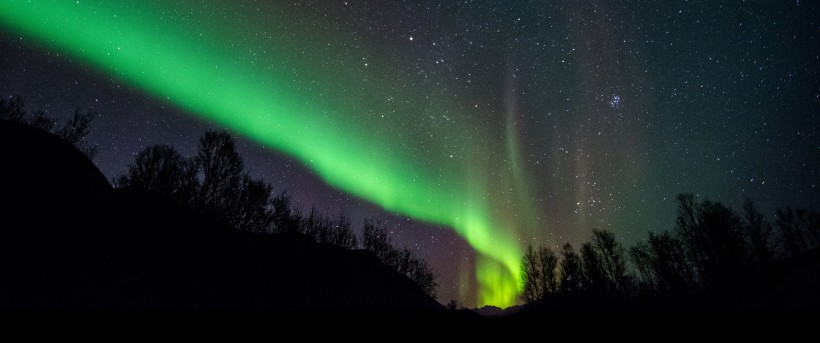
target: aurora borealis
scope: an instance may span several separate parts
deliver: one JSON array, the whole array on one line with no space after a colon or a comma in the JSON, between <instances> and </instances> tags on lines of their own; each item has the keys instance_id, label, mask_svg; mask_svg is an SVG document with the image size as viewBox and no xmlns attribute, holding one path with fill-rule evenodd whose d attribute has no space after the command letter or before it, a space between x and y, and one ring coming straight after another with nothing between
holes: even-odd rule
<instances>
[{"instance_id":1,"label":"aurora borealis","mask_svg":"<svg viewBox=\"0 0 820 343\"><path fill-rule=\"evenodd\" d=\"M259 1L9 1L0 2L0 25L7 47L15 38L33 46L25 49L58 53L117 83L134 87L135 93L212 123L298 161L331 186L384 209L435 226L454 229L476 253L432 262L437 271L458 269L458 275L440 275L449 291L441 292L469 304L505 306L515 305L521 252L528 245L586 241L592 228L611 229L629 243L650 230L667 230L674 222L674 195L686 191L733 203L748 195L766 206L817 204L818 138L816 134L820 106L816 4L801 3L731 5L639 2L557 2L523 1L514 5L490 2L387 4L364 1L302 1L291 4ZM6 78L24 73L6 57L3 68ZM2 89L2 97L26 92L7 85L25 83L16 77ZM120 115L116 122L140 121Z\"/></svg>"}]
</instances>

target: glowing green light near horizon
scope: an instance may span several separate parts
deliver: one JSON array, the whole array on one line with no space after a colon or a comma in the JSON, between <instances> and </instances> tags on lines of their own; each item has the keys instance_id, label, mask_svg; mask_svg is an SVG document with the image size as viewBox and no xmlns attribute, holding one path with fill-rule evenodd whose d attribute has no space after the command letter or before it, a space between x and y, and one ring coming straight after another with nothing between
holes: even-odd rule
<instances>
[{"instance_id":1,"label":"glowing green light near horizon","mask_svg":"<svg viewBox=\"0 0 820 343\"><path fill-rule=\"evenodd\" d=\"M488 148L474 139L451 131L450 138L473 148L463 149L464 159L431 158L417 146L423 144L434 153L445 145L433 139L414 144L400 138L402 127L397 124L372 123L361 119L362 111L376 103L345 87L353 79L340 70L321 65L299 53L299 48L316 50L317 42L294 43L282 40L263 44L284 46L262 57L245 47L234 47L231 35L244 27L234 28L205 19L200 22L182 21L161 15L167 4L149 1L122 5L88 4L83 1L25 1L7 0L0 3L0 26L36 39L41 44L70 54L108 74L124 80L155 96L301 160L330 184L396 212L421 220L454 228L479 254L476 266L479 305L509 306L515 303L518 288L520 247L516 237L516 221L504 216L511 208L495 206L489 199L493 186L486 181L493 164L482 155ZM399 124L413 125L412 106L400 107ZM283 25L280 30L302 34L303 28ZM435 106L458 108L440 99ZM374 77L381 82L402 82L389 80L377 73ZM379 94L376 86L369 86L366 93ZM305 86L318 79L317 91ZM336 92L333 98L322 97L325 91ZM517 180L518 188L526 188ZM279 23L267 23L273 28Z\"/></svg>"}]
</instances>

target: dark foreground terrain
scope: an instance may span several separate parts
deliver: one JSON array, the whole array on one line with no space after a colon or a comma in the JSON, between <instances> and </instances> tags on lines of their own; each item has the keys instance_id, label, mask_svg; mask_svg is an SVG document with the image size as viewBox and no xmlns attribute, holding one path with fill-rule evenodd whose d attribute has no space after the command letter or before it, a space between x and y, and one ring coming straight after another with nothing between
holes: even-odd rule
<instances>
[{"instance_id":1,"label":"dark foreground terrain","mask_svg":"<svg viewBox=\"0 0 820 343\"><path fill-rule=\"evenodd\" d=\"M70 144L53 135L22 124L0 121L0 310L289 310L305 311L326 310L356 311L389 310L451 318L516 323L547 317L572 321L584 319L590 310L645 312L677 310L677 314L706 310L820 310L820 252L815 249L775 262L766 278L750 278L732 292L716 292L687 297L593 297L588 294L558 295L505 311L489 307L474 311L447 311L410 279L381 263L373 253L317 243L307 236L296 234L260 234L240 232L174 202L165 196L135 188L115 189L86 156ZM659 320L666 317L648 316L643 318Z\"/></svg>"},{"instance_id":2,"label":"dark foreground terrain","mask_svg":"<svg viewBox=\"0 0 820 343\"><path fill-rule=\"evenodd\" d=\"M372 254L317 243L302 235L264 235L239 232L176 204L168 198L138 189L114 189L91 161L73 146L50 134L17 123L0 122L0 276L0 310L78 309L172 309L195 310L205 309L260 310L403 310L434 311L444 308L409 279L385 266Z\"/></svg>"}]
</instances>

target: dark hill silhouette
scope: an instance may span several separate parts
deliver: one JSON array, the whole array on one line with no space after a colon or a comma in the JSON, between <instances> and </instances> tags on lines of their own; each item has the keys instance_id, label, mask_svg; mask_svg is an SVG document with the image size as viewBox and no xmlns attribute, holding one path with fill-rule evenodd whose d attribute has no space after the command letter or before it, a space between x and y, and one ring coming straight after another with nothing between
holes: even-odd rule
<instances>
[{"instance_id":1,"label":"dark hill silhouette","mask_svg":"<svg viewBox=\"0 0 820 343\"><path fill-rule=\"evenodd\" d=\"M383 310L436 310L444 308L424 293L414 282L384 265L370 252L353 251L318 243L302 235L262 235L237 231L181 206L164 196L139 189L114 189L88 158L70 144L51 134L16 123L2 121L0 125L0 299L0 309L166 309Z\"/></svg>"}]
</instances>

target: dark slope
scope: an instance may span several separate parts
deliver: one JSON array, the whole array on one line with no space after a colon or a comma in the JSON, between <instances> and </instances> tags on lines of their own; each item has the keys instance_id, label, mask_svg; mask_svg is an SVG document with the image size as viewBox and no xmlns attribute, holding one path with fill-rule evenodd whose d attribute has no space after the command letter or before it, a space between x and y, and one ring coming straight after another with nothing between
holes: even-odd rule
<instances>
[{"instance_id":1,"label":"dark slope","mask_svg":"<svg viewBox=\"0 0 820 343\"><path fill-rule=\"evenodd\" d=\"M16 123L0 122L0 281L0 309L363 309L434 310L443 307L423 293L412 281L383 265L370 253L317 244L304 236L262 235L238 232L175 204L165 197L138 189L113 190L104 177L84 155L55 136Z\"/></svg>"}]
</instances>

